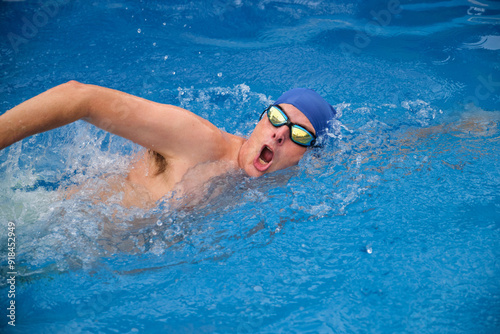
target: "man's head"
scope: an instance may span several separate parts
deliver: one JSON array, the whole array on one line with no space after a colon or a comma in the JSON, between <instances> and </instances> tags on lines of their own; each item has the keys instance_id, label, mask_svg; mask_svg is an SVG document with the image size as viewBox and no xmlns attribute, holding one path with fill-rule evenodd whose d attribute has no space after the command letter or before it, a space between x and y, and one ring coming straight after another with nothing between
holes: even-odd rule
<instances>
[{"instance_id":1,"label":"man's head","mask_svg":"<svg viewBox=\"0 0 500 334\"><path fill-rule=\"evenodd\" d=\"M291 104L301 111L308 119L311 123L318 137L325 133L328 126L328 122L334 118L336 114L335 109L317 93L313 90L304 88L297 88L288 91L283 94L276 100L275 105L286 104Z\"/></svg>"},{"instance_id":2,"label":"man's head","mask_svg":"<svg viewBox=\"0 0 500 334\"><path fill-rule=\"evenodd\" d=\"M304 140L298 137L310 133L314 137L318 137L325 133L328 126L328 122L335 117L335 109L312 89L297 88L286 92L277 99L273 105L280 108L272 110L277 114L281 113L280 122L273 119L273 114L268 112L266 117L262 117L250 137L241 148L238 160L240 166L251 176L259 176L266 173L286 168L297 164L307 150L308 140Z\"/></svg>"}]
</instances>

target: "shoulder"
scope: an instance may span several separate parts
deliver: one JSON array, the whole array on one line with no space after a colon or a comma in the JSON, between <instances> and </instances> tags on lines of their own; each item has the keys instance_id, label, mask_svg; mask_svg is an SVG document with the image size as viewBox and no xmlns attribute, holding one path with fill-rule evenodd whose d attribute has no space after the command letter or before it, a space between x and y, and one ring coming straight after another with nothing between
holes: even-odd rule
<instances>
[{"instance_id":1,"label":"shoulder","mask_svg":"<svg viewBox=\"0 0 500 334\"><path fill-rule=\"evenodd\" d=\"M168 159L180 159L191 165L205 162L225 159L230 155L236 143L238 137L230 134L218 128L211 122L183 108L168 105L169 115L158 135L162 137L163 141L157 151Z\"/></svg>"}]
</instances>

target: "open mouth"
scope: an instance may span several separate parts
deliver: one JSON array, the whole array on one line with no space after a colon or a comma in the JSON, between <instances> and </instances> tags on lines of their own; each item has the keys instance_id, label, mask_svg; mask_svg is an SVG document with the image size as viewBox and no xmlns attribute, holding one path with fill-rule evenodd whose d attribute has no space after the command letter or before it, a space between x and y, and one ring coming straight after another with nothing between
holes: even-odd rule
<instances>
[{"instance_id":1,"label":"open mouth","mask_svg":"<svg viewBox=\"0 0 500 334\"><path fill-rule=\"evenodd\" d=\"M266 170L270 167L274 154L272 150L267 146L263 146L263 147L259 155L256 159L254 163L254 165L258 170L262 172Z\"/></svg>"}]
</instances>

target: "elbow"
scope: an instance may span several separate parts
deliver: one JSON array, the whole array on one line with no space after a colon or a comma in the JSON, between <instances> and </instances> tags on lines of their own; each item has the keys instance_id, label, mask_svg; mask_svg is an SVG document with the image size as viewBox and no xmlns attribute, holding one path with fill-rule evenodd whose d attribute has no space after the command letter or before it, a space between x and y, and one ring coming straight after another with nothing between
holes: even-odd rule
<instances>
[{"instance_id":1,"label":"elbow","mask_svg":"<svg viewBox=\"0 0 500 334\"><path fill-rule=\"evenodd\" d=\"M88 108L87 104L89 93L89 86L74 80L72 80L58 86L59 93L64 96L64 100L72 104L73 110L77 111L79 120L80 119L88 117Z\"/></svg>"},{"instance_id":2,"label":"elbow","mask_svg":"<svg viewBox=\"0 0 500 334\"><path fill-rule=\"evenodd\" d=\"M87 85L79 82L77 81L72 80L55 87L55 88L59 94L62 94L67 97L71 97L72 99L77 98L84 96L86 89Z\"/></svg>"},{"instance_id":3,"label":"elbow","mask_svg":"<svg viewBox=\"0 0 500 334\"><path fill-rule=\"evenodd\" d=\"M60 86L60 87L65 89L66 90L80 90L86 86L86 85L75 80L71 80L61 85Z\"/></svg>"}]
</instances>

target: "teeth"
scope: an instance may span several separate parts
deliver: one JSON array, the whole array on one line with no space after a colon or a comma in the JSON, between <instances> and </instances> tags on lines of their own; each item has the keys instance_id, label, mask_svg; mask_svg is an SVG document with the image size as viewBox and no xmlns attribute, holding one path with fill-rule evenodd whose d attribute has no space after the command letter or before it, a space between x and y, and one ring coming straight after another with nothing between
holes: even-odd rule
<instances>
[{"instance_id":1,"label":"teeth","mask_svg":"<svg viewBox=\"0 0 500 334\"><path fill-rule=\"evenodd\" d=\"M263 160L263 159L259 157L259 161L260 163L265 165L265 164L269 163Z\"/></svg>"}]
</instances>

